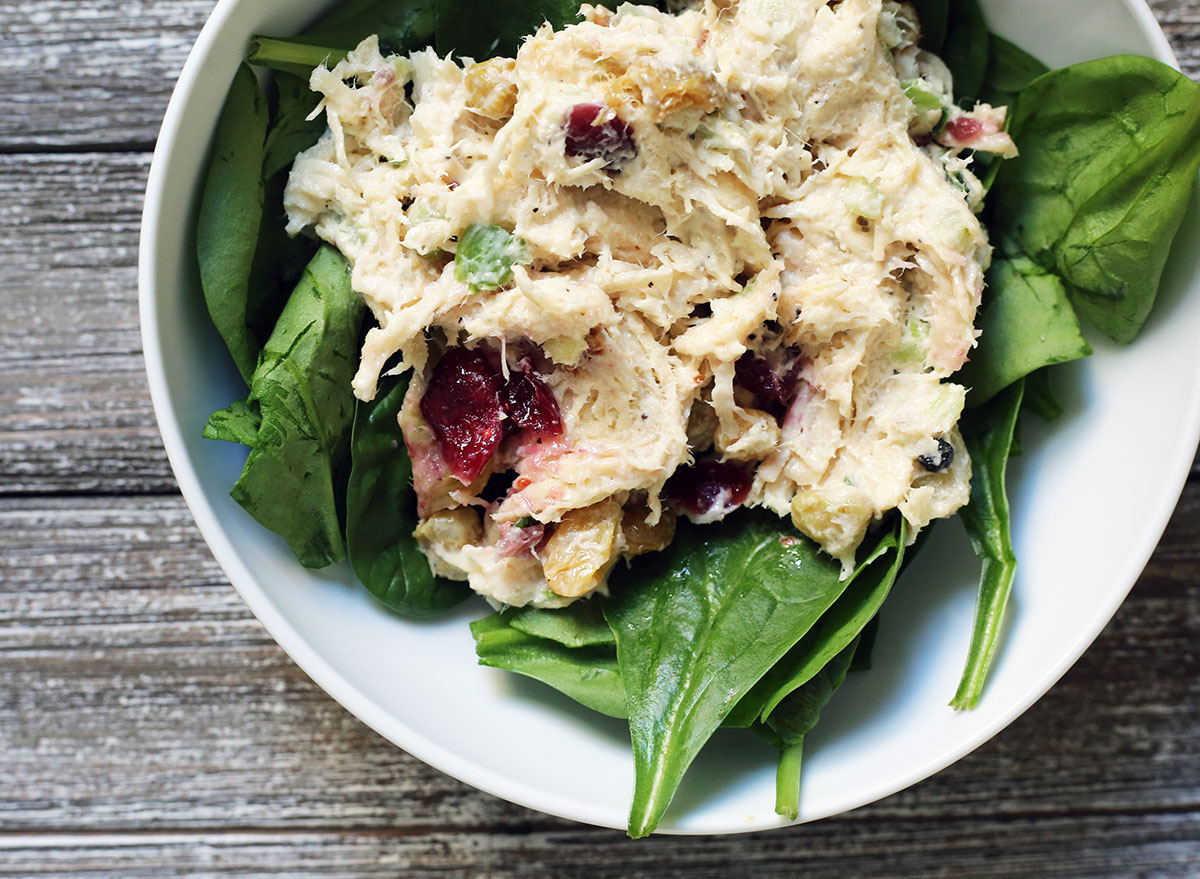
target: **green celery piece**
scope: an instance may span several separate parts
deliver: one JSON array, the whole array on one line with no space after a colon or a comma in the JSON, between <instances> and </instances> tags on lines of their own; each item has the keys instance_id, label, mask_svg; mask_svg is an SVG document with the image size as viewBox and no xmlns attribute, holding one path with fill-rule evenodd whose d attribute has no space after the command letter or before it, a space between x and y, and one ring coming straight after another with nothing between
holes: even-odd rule
<instances>
[{"instance_id":1,"label":"green celery piece","mask_svg":"<svg viewBox=\"0 0 1200 879\"><path fill-rule=\"evenodd\" d=\"M265 190L261 175L268 120L268 104L250 68L243 64L237 71L218 122L211 162L207 173L197 224L197 254L202 288L209 314L243 378L249 383L258 361L261 346L250 326L252 303L257 294L251 289L254 258L263 212Z\"/></svg>"},{"instance_id":2,"label":"green celery piece","mask_svg":"<svg viewBox=\"0 0 1200 879\"><path fill-rule=\"evenodd\" d=\"M799 816L799 788L805 739L820 719L821 713L835 693L844 682L851 667L860 642L857 636L821 668L819 672L783 700L766 723L781 751L776 778L776 812L794 821Z\"/></svg>"},{"instance_id":3,"label":"green celery piece","mask_svg":"<svg viewBox=\"0 0 1200 879\"><path fill-rule=\"evenodd\" d=\"M658 825L682 777L700 749L741 698L813 625L846 589L838 564L806 539L793 536L777 517L766 513L745 511L728 519L721 529L682 526L668 550L642 560L627 573L611 578L616 593L605 607L605 615L616 636L619 665L625 684L635 762L636 780L628 831L634 838L648 835Z\"/></svg>"},{"instance_id":4,"label":"green celery piece","mask_svg":"<svg viewBox=\"0 0 1200 879\"><path fill-rule=\"evenodd\" d=\"M324 246L306 268L303 279L290 297L253 374L248 405L261 411L261 422L241 476L230 493L258 522L283 537L304 566L322 567L344 558L335 479L348 451L354 399L347 389L355 371L354 359L365 306L351 288L348 265L335 249Z\"/></svg>"},{"instance_id":5,"label":"green celery piece","mask_svg":"<svg viewBox=\"0 0 1200 879\"><path fill-rule=\"evenodd\" d=\"M932 93L921 87L919 80L905 80L900 83L906 96L918 111L925 111L935 109L944 109L943 101L941 97Z\"/></svg>"},{"instance_id":6,"label":"green celery piece","mask_svg":"<svg viewBox=\"0 0 1200 879\"><path fill-rule=\"evenodd\" d=\"M615 638L603 615L600 599L595 598L587 600L580 600L562 609L523 608L512 611L505 617L512 627L529 635L554 641L567 647L579 647L609 645L615 647Z\"/></svg>"},{"instance_id":7,"label":"green celery piece","mask_svg":"<svg viewBox=\"0 0 1200 879\"><path fill-rule=\"evenodd\" d=\"M817 623L747 694L733 713L747 725L755 720L768 721L780 703L819 674L822 669L859 637L865 627L875 617L894 584L904 562L908 530L902 517L880 541L855 572L842 594Z\"/></svg>"},{"instance_id":8,"label":"green celery piece","mask_svg":"<svg viewBox=\"0 0 1200 879\"><path fill-rule=\"evenodd\" d=\"M1152 308L1161 274L1200 169L1200 87L1161 62L1133 56L1118 56L1062 68L1038 78L1022 93L1009 127L1022 152L1020 158L1004 163L991 194L992 229L1003 252L1026 255L1062 278L1075 310L1112 339L1126 344L1136 336Z\"/></svg>"},{"instance_id":9,"label":"green celery piece","mask_svg":"<svg viewBox=\"0 0 1200 879\"><path fill-rule=\"evenodd\" d=\"M475 292L498 289L511 282L513 278L512 266L527 263L531 260L530 248L526 242L498 225L479 223L471 223L463 232L458 243L455 258L455 277Z\"/></svg>"},{"instance_id":10,"label":"green celery piece","mask_svg":"<svg viewBox=\"0 0 1200 879\"><path fill-rule=\"evenodd\" d=\"M351 442L351 469L346 495L346 540L349 559L356 576L377 600L398 614L419 618L434 616L462 602L470 593L465 584L435 576L412 533L418 523L415 497L412 488L412 464L397 420L410 381L405 377L384 377L375 401L357 403Z\"/></svg>"},{"instance_id":11,"label":"green celery piece","mask_svg":"<svg viewBox=\"0 0 1200 879\"><path fill-rule=\"evenodd\" d=\"M1089 356L1093 351L1081 333L1079 322L1060 279L1026 257L996 258L989 272L985 301L977 322L981 335L978 346L956 380L970 389L967 406L973 408L985 403L1014 382L1044 367Z\"/></svg>"},{"instance_id":12,"label":"green celery piece","mask_svg":"<svg viewBox=\"0 0 1200 879\"><path fill-rule=\"evenodd\" d=\"M513 627L506 614L494 614L470 624L481 665L508 670L536 679L558 690L586 707L612 717L626 718L624 687L616 657L611 646L568 647L556 641L536 637Z\"/></svg>"},{"instance_id":13,"label":"green celery piece","mask_svg":"<svg viewBox=\"0 0 1200 879\"><path fill-rule=\"evenodd\" d=\"M973 708L979 701L999 637L1017 566L1017 560L1012 546L1010 513L1005 484L1006 465L1012 450L1017 420L1023 398L1024 380L1018 380L984 407L972 412L962 425L964 439L970 453L974 470L969 504L959 512L976 553L982 560L982 572L972 637L964 672L951 706L958 710Z\"/></svg>"}]
</instances>

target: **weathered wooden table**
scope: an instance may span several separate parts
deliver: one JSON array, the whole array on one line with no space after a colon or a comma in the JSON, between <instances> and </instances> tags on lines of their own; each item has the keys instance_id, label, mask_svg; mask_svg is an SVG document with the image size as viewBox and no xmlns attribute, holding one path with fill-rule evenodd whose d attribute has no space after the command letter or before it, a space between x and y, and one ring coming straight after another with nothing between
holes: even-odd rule
<instances>
[{"instance_id":1,"label":"weathered wooden table","mask_svg":"<svg viewBox=\"0 0 1200 879\"><path fill-rule=\"evenodd\" d=\"M1200 869L1200 469L1194 473L1154 558L1115 620L1064 682L997 739L928 782L848 816L786 831L739 837L626 839L620 834L559 821L497 800L444 777L373 734L315 687L252 618L211 558L179 496L154 426L140 355L135 284L139 215L150 153L173 81L214 0L0 0L0 876L148 877L209 876L371 877L375 876L786 877L1197 877ZM1154 6L1188 72L1200 75L1200 0L1155 0Z\"/></svg>"}]
</instances>

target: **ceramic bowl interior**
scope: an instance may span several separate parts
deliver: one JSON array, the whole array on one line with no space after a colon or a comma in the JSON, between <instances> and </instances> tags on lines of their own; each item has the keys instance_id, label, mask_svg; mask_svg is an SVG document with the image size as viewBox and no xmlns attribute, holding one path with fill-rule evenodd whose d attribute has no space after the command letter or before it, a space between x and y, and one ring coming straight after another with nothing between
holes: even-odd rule
<instances>
[{"instance_id":1,"label":"ceramic bowl interior","mask_svg":"<svg viewBox=\"0 0 1200 879\"><path fill-rule=\"evenodd\" d=\"M467 621L488 611L479 600L434 623L398 620L371 601L344 565L316 573L301 568L281 541L259 527L227 496L245 458L242 449L200 438L206 416L245 392L206 316L195 271L193 223L207 148L227 88L252 33L294 34L328 5L327 0L220 0L182 74L163 127L150 178L142 240L140 291L147 371L164 441L186 500L217 559L253 610L288 653L331 695L386 738L439 769L492 794L549 813L609 827L624 827L632 785L632 764L625 724L593 715L538 684L477 665ZM969 641L977 568L959 524L942 525L885 607L872 671L852 676L809 741L802 793L802 821L833 815L891 794L945 767L1002 729L1050 687L1090 644L1121 602L1149 557L1177 500L1200 432L1200 216L1194 202L1166 275L1158 308L1139 343L1122 349L1094 337L1095 357L1058 371L1067 413L1050 431L1034 425L1025 435L1025 454L1010 468L1016 544L1021 562L1007 631L981 706L960 715L948 708ZM1055 66L1121 51L1174 59L1148 8L1131 0L992 0L984 3L993 29ZM747 733L719 733L691 769L662 827L669 832L726 833L774 827L774 753Z\"/></svg>"}]
</instances>

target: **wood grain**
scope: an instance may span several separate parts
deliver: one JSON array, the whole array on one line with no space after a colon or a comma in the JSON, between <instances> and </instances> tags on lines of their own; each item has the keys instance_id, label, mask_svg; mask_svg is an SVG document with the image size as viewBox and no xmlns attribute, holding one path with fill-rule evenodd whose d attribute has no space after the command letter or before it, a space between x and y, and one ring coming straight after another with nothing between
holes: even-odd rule
<instances>
[{"instance_id":1,"label":"wood grain","mask_svg":"<svg viewBox=\"0 0 1200 879\"><path fill-rule=\"evenodd\" d=\"M846 816L795 830L735 837L625 839L622 835L553 819L474 791L394 748L333 703L282 653L234 593L203 544L176 490L147 398L136 310L137 233L149 155L173 82L214 0L0 0L0 296L5 318L0 324L0 877L143 877L589 877L843 877L1023 879L1182 879L1200 876L1200 484L1194 476L1147 570L1106 632L1056 688L994 741L921 785ZM1151 0L1186 72L1200 76L1200 0Z\"/></svg>"},{"instance_id":2,"label":"wood grain","mask_svg":"<svg viewBox=\"0 0 1200 879\"><path fill-rule=\"evenodd\" d=\"M567 826L471 791L379 739L321 693L266 635L225 581L178 498L0 499L0 792L0 827L6 832L49 832L66 826L106 832L219 830L230 825L260 830L446 828L502 831ZM999 819L1003 817L1200 811L1200 655L1192 647L1200 616L1200 482L1190 484L1152 562L1114 623L1063 683L997 740L924 784L856 813L856 821Z\"/></svg>"},{"instance_id":3,"label":"wood grain","mask_svg":"<svg viewBox=\"0 0 1200 879\"><path fill-rule=\"evenodd\" d=\"M199 30L214 5L213 0L0 0L0 31L4 45L0 61L0 152L148 148L154 141L174 83ZM1200 40L1195 39L1200 18L1200 0L1151 0L1151 4L1172 41L1184 69L1194 75L1200 67Z\"/></svg>"}]
</instances>

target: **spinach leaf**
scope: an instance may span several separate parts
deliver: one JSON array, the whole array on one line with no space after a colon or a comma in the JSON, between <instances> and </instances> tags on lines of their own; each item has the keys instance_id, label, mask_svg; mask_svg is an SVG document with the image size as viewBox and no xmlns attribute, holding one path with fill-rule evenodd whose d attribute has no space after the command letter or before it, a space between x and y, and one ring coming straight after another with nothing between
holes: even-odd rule
<instances>
[{"instance_id":1,"label":"spinach leaf","mask_svg":"<svg viewBox=\"0 0 1200 879\"><path fill-rule=\"evenodd\" d=\"M1117 342L1129 342L1136 336L1152 307L1161 274L1200 168L1200 86L1158 61L1130 56L1118 56L1064 68L1039 77L1021 95L1009 127L1021 150L1020 158L1004 163L992 192L992 220L1005 253L1023 253L1061 277L1076 311Z\"/></svg>"},{"instance_id":2,"label":"spinach leaf","mask_svg":"<svg viewBox=\"0 0 1200 879\"><path fill-rule=\"evenodd\" d=\"M391 610L409 617L430 617L453 607L470 594L466 585L435 576L412 534L418 522L412 484L412 464L397 420L408 386L408 376L384 378L375 401L357 404L352 437L352 465L347 492L346 536L349 559L356 576L377 599Z\"/></svg>"},{"instance_id":3,"label":"spinach leaf","mask_svg":"<svg viewBox=\"0 0 1200 879\"><path fill-rule=\"evenodd\" d=\"M989 62L990 36L984 16L977 0L958 0L951 6L945 39L940 54L952 74L954 94L960 105L972 108L982 92Z\"/></svg>"},{"instance_id":4,"label":"spinach leaf","mask_svg":"<svg viewBox=\"0 0 1200 879\"><path fill-rule=\"evenodd\" d=\"M299 153L315 145L327 128L327 124L322 114L311 120L307 118L316 108L321 97L310 90L307 80L285 73L279 73L274 77L278 92L278 109L267 137L264 163L262 172L264 179L270 180L290 167Z\"/></svg>"},{"instance_id":5,"label":"spinach leaf","mask_svg":"<svg viewBox=\"0 0 1200 879\"><path fill-rule=\"evenodd\" d=\"M211 163L207 173L197 224L197 253L202 287L209 314L244 379L249 383L259 359L260 343L250 328L253 294L251 276L265 198L262 172L268 117L267 101L250 68L243 64L235 75L218 123Z\"/></svg>"},{"instance_id":6,"label":"spinach leaf","mask_svg":"<svg viewBox=\"0 0 1200 879\"><path fill-rule=\"evenodd\" d=\"M611 646L568 647L556 641L533 636L514 627L508 614L495 614L470 624L481 665L509 670L542 681L583 705L608 716L626 718L624 688L615 653Z\"/></svg>"},{"instance_id":7,"label":"spinach leaf","mask_svg":"<svg viewBox=\"0 0 1200 879\"><path fill-rule=\"evenodd\" d=\"M863 632L867 624L874 618L894 583L904 561L908 530L902 517L885 535L859 566L842 594L817 623L750 691L733 712L748 722L758 719L766 721L786 698L813 678Z\"/></svg>"},{"instance_id":8,"label":"spinach leaf","mask_svg":"<svg viewBox=\"0 0 1200 879\"><path fill-rule=\"evenodd\" d=\"M217 440L242 444L251 447L256 443L262 420L261 414L256 406L250 404L248 400L243 399L235 402L225 409L213 413L209 418L203 430L203 438Z\"/></svg>"},{"instance_id":9,"label":"spinach leaf","mask_svg":"<svg viewBox=\"0 0 1200 879\"><path fill-rule=\"evenodd\" d=\"M1050 372L1048 368L1043 368L1032 373L1026 377L1023 404L1023 408L1033 412L1045 422L1052 422L1062 415L1064 411L1063 405L1057 398L1050 383Z\"/></svg>"},{"instance_id":10,"label":"spinach leaf","mask_svg":"<svg viewBox=\"0 0 1200 879\"><path fill-rule=\"evenodd\" d=\"M982 405L1017 380L1043 367L1088 356L1093 352L1080 331L1079 323L1060 279L1026 257L995 259L989 272L986 300L977 322L982 334L977 348L957 379L969 388L968 407Z\"/></svg>"},{"instance_id":11,"label":"spinach leaf","mask_svg":"<svg viewBox=\"0 0 1200 879\"><path fill-rule=\"evenodd\" d=\"M976 553L982 560L982 572L972 638L963 675L951 706L958 710L973 708L978 703L997 643L1016 570L1016 559L1011 540L1010 513L1005 485L1006 466L1011 450L1024 390L1024 380L1018 380L985 406L970 413L963 423L962 432L974 467L970 503L959 512Z\"/></svg>"},{"instance_id":12,"label":"spinach leaf","mask_svg":"<svg viewBox=\"0 0 1200 879\"><path fill-rule=\"evenodd\" d=\"M804 741L819 720L821 713L850 671L859 643L856 637L803 685L786 697L772 714L766 724L781 751L776 778L776 812L792 820L797 819L799 812L799 790Z\"/></svg>"},{"instance_id":13,"label":"spinach leaf","mask_svg":"<svg viewBox=\"0 0 1200 879\"><path fill-rule=\"evenodd\" d=\"M994 106L1013 106L1021 93L1038 77L1048 72L1050 68L1034 57L1007 40L991 34L986 72L982 86L981 100Z\"/></svg>"},{"instance_id":14,"label":"spinach leaf","mask_svg":"<svg viewBox=\"0 0 1200 879\"><path fill-rule=\"evenodd\" d=\"M921 48L939 55L945 45L950 15L950 0L911 0L917 12L921 32L920 41Z\"/></svg>"},{"instance_id":15,"label":"spinach leaf","mask_svg":"<svg viewBox=\"0 0 1200 879\"><path fill-rule=\"evenodd\" d=\"M612 576L619 591L605 607L605 615L616 636L619 665L625 684L635 762L636 780L629 827L631 837L647 836L657 826L682 777L700 749L741 698L816 622L847 586L840 578L840 565L807 540L793 538L777 517L767 513L746 511L729 518L721 529L691 526L681 528L669 549L641 561L625 574Z\"/></svg>"},{"instance_id":16,"label":"spinach leaf","mask_svg":"<svg viewBox=\"0 0 1200 879\"><path fill-rule=\"evenodd\" d=\"M350 0L337 10L300 35L296 41L353 50L367 36L378 35L383 55L407 52L429 44L434 37L437 0Z\"/></svg>"},{"instance_id":17,"label":"spinach leaf","mask_svg":"<svg viewBox=\"0 0 1200 879\"><path fill-rule=\"evenodd\" d=\"M524 240L496 224L471 223L460 236L455 257L455 279L468 285L473 292L498 289L513 281L513 265L528 263L531 259L530 248Z\"/></svg>"},{"instance_id":18,"label":"spinach leaf","mask_svg":"<svg viewBox=\"0 0 1200 879\"><path fill-rule=\"evenodd\" d=\"M320 568L344 558L334 475L347 455L353 406L348 387L355 370L354 357L365 306L351 288L348 266L336 249L323 247L305 270L302 281L290 297L253 373L249 400L215 416L211 433L251 440L251 452L231 495L260 523L284 538L303 565ZM256 435L249 437L250 410L262 413Z\"/></svg>"},{"instance_id":19,"label":"spinach leaf","mask_svg":"<svg viewBox=\"0 0 1200 879\"><path fill-rule=\"evenodd\" d=\"M575 0L527 0L521 3L477 3L472 0L438 0L436 15L436 46L441 55L449 52L479 60L499 55L512 56L523 41L547 21L556 30L579 21L580 3ZM635 0L637 4L651 0Z\"/></svg>"},{"instance_id":20,"label":"spinach leaf","mask_svg":"<svg viewBox=\"0 0 1200 879\"><path fill-rule=\"evenodd\" d=\"M603 615L600 598L577 602L561 609L522 608L512 612L506 619L512 627L529 635L553 641L568 647L578 647L608 645L615 647L615 638Z\"/></svg>"}]
</instances>

